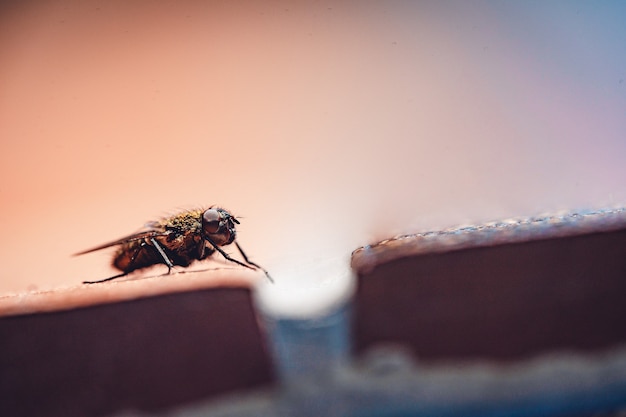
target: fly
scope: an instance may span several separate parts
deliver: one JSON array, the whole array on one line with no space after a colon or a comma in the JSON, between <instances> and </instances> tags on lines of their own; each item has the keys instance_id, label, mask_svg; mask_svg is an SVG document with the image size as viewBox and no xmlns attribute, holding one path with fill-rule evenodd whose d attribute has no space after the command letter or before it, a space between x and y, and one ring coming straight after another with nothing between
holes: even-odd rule
<instances>
[{"instance_id":1,"label":"fly","mask_svg":"<svg viewBox=\"0 0 626 417\"><path fill-rule=\"evenodd\" d=\"M111 265L122 272L118 275L95 281L84 281L85 284L99 283L113 280L125 276L134 271L159 264L165 264L168 268L168 275L174 266L186 267L196 260L203 260L217 251L228 261L253 270L261 269L272 283L273 281L268 272L254 262L250 261L240 246L235 240L236 236L235 224L240 222L226 210L221 208L212 207L206 210L201 209L185 211L147 224L144 230L119 239L76 254L80 255L111 247L118 246ZM234 259L220 247L234 243L243 258L244 262Z\"/></svg>"}]
</instances>

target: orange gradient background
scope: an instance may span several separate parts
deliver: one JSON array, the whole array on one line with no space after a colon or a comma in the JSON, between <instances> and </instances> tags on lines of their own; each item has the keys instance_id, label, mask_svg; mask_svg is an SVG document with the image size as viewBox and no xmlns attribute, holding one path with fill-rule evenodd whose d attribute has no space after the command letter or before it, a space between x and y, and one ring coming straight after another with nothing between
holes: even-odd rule
<instances>
[{"instance_id":1,"label":"orange gradient background","mask_svg":"<svg viewBox=\"0 0 626 417\"><path fill-rule=\"evenodd\" d=\"M0 7L0 94L1 184L0 293L65 286L112 275L109 251L72 258L71 254L136 231L147 221L183 208L220 204L241 218L238 239L253 260L278 272L286 264L305 265L333 257L345 257L358 246L397 234L556 210L617 205L626 201L626 9L621 2L484 3L480 2L275 2L244 4L192 1L4 1Z\"/></svg>"}]
</instances>

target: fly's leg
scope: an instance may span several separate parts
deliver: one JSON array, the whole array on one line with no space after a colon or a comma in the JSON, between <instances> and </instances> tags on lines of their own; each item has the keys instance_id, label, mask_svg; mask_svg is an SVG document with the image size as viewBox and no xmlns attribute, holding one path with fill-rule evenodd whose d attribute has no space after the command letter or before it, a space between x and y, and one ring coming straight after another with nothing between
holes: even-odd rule
<instances>
[{"instance_id":1,"label":"fly's leg","mask_svg":"<svg viewBox=\"0 0 626 417\"><path fill-rule=\"evenodd\" d=\"M247 264L252 265L259 269L264 269L255 263L250 261L245 253L237 242L236 241L234 242L240 253L244 259Z\"/></svg>"},{"instance_id":2,"label":"fly's leg","mask_svg":"<svg viewBox=\"0 0 626 417\"><path fill-rule=\"evenodd\" d=\"M245 262L256 267L257 268L262 270L268 279L271 283L274 283L274 281L270 275L269 275L268 271L263 268L257 264L249 260L247 256L243 250L238 243L238 242L234 241L235 244L243 258L244 258Z\"/></svg>"},{"instance_id":3,"label":"fly's leg","mask_svg":"<svg viewBox=\"0 0 626 417\"><path fill-rule=\"evenodd\" d=\"M249 269L255 270L256 268L253 267L244 263L233 258L232 258L218 246L211 240L208 238L205 239L210 243L212 247L216 250L227 260Z\"/></svg>"},{"instance_id":4,"label":"fly's leg","mask_svg":"<svg viewBox=\"0 0 626 417\"><path fill-rule=\"evenodd\" d=\"M247 264L232 258L211 240L208 238L205 239L211 244L213 248L221 254L227 260L252 270L260 269L264 272L266 276L272 283L274 282L267 271L258 265L254 263L249 261L247 257L240 247L236 241L235 243L237 247Z\"/></svg>"},{"instance_id":5,"label":"fly's leg","mask_svg":"<svg viewBox=\"0 0 626 417\"><path fill-rule=\"evenodd\" d=\"M84 284L92 284L105 282L113 280L119 278L123 277L129 274L129 271L107 278L101 280L93 281L83 281ZM132 255L128 265L130 266L136 259L141 249L146 245L145 241L142 241L140 245L135 249ZM127 268L131 271L132 271L132 268Z\"/></svg>"},{"instance_id":6,"label":"fly's leg","mask_svg":"<svg viewBox=\"0 0 626 417\"><path fill-rule=\"evenodd\" d=\"M150 238L150 240L152 244L156 249L159 253L163 259L168 269L167 275L169 275L174 265L161 246L154 238Z\"/></svg>"},{"instance_id":7,"label":"fly's leg","mask_svg":"<svg viewBox=\"0 0 626 417\"><path fill-rule=\"evenodd\" d=\"M163 259L165 263L168 268L167 274L170 274L173 264L172 262L158 243L154 238L150 238L151 245L156 249ZM144 240L134 251L129 262L129 266L133 264L137 258L141 250L148 246L148 243ZM107 278L101 280L93 281L83 281L84 284L92 284L105 282L109 281L126 276L130 272L123 272L123 273ZM131 271L134 270L131 268L127 268Z\"/></svg>"},{"instance_id":8,"label":"fly's leg","mask_svg":"<svg viewBox=\"0 0 626 417\"><path fill-rule=\"evenodd\" d=\"M127 271L123 273L119 274L111 277L100 280L94 281L83 281L83 284L92 284L105 282L109 281L128 275Z\"/></svg>"},{"instance_id":9,"label":"fly's leg","mask_svg":"<svg viewBox=\"0 0 626 417\"><path fill-rule=\"evenodd\" d=\"M107 278L101 280L93 281L83 281L83 284L92 284L105 282L113 280L128 275L129 272L123 272L123 273ZM138 255L140 250L142 249L145 244L145 242L141 242L143 243L137 247L133 253L129 262L130 266L135 260Z\"/></svg>"}]
</instances>

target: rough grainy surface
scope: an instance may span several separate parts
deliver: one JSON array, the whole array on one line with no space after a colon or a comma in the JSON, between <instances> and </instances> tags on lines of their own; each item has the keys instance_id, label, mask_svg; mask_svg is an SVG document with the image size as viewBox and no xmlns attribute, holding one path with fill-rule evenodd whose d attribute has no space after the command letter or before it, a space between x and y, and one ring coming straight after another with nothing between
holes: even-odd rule
<instances>
[{"instance_id":1,"label":"rough grainy surface","mask_svg":"<svg viewBox=\"0 0 626 417\"><path fill-rule=\"evenodd\" d=\"M1 300L6 310L13 314L0 317L0 392L2 416L103 416L123 409L160 410L226 393L270 384L273 380L272 367L253 310L250 291L242 279L233 279L228 286L223 282L203 283L188 281L186 291L181 284L186 280L179 276L177 289L161 287L155 291L150 280L101 284L23 297L22 306L15 298ZM47 312L26 314L28 310L41 310ZM22 313L17 314L16 306L22 307ZM139 296L139 286L146 292Z\"/></svg>"},{"instance_id":2,"label":"rough grainy surface","mask_svg":"<svg viewBox=\"0 0 626 417\"><path fill-rule=\"evenodd\" d=\"M8 294L0 296L0 317L12 315L67 310L82 307L148 297L163 294L224 286L248 288L259 280L265 279L261 273L237 267L217 270L177 273L155 276L132 275L109 282L88 285L80 284L70 287L61 287L51 290Z\"/></svg>"},{"instance_id":3,"label":"rough grainy surface","mask_svg":"<svg viewBox=\"0 0 626 417\"><path fill-rule=\"evenodd\" d=\"M566 211L562 213L507 219L481 224L464 225L442 230L398 236L358 248L352 253L352 266L357 272L366 273L379 264L409 256L449 252L455 250L467 249L505 244L524 242L531 240L562 238L591 233L613 231L626 228L626 208L620 207L594 210L584 210L573 212Z\"/></svg>"},{"instance_id":4,"label":"rough grainy surface","mask_svg":"<svg viewBox=\"0 0 626 417\"><path fill-rule=\"evenodd\" d=\"M513 360L555 350L592 350L606 348L626 342L626 304L622 301L626 290L626 235L625 214L624 209L607 213L553 217L534 222L510 223L503 232L477 227L462 229L459 233L439 234L436 243L423 250L418 246L429 237L418 236L391 244L392 240L362 251L370 250L369 259L358 258L353 263L359 272L355 311L355 349L360 352L378 343L400 343L409 345L418 357L432 359L462 359L481 358Z\"/></svg>"}]
</instances>

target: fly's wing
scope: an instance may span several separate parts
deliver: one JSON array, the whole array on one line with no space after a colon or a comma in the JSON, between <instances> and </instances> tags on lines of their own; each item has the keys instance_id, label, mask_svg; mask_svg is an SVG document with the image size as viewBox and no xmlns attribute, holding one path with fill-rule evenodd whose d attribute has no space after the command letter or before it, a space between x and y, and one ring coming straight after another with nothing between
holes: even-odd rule
<instances>
[{"instance_id":1,"label":"fly's wing","mask_svg":"<svg viewBox=\"0 0 626 417\"><path fill-rule=\"evenodd\" d=\"M107 248L123 244L141 240L148 238L159 236L167 235L169 233L164 230L147 230L141 231L119 239L111 242L106 243L90 249L73 254L76 256L81 255L93 252Z\"/></svg>"}]
</instances>

